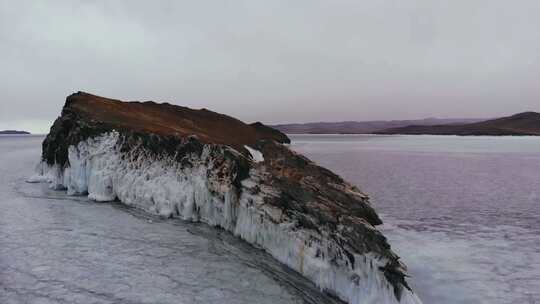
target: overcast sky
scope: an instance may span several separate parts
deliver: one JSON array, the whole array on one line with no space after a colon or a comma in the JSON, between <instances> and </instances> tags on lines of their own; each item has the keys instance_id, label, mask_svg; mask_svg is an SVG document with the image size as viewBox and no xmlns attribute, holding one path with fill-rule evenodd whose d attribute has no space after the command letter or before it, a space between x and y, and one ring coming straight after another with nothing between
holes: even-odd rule
<instances>
[{"instance_id":1,"label":"overcast sky","mask_svg":"<svg viewBox=\"0 0 540 304\"><path fill-rule=\"evenodd\" d=\"M59 114L67 94L80 90L118 99L164 101L196 108L204 107L237 117L248 122L260 120L266 123L423 118L428 117L495 117L527 110L540 110L540 1L536 0L407 0L340 0L204 1L20 1L0 0L0 129L15 128L44 133Z\"/></svg>"}]
</instances>

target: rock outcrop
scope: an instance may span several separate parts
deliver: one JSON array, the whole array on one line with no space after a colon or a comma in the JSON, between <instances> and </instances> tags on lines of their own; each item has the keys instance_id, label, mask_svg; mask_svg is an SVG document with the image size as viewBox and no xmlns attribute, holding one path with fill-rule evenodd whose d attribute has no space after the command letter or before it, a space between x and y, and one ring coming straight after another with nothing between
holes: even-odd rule
<instances>
[{"instance_id":1,"label":"rock outcrop","mask_svg":"<svg viewBox=\"0 0 540 304\"><path fill-rule=\"evenodd\" d=\"M406 283L405 268L384 237L375 227L382 223L365 194L335 174L287 148L283 143L290 142L285 134L259 123L248 125L231 117L213 112L151 102L123 102L79 92L68 97L61 115L55 122L43 143L43 152L37 175L29 181L47 181L53 189L66 190L70 195L86 195L97 201L118 200L125 204L164 216L204 222L224 229L262 249L315 283L321 289L349 303L421 303Z\"/></svg>"}]
</instances>

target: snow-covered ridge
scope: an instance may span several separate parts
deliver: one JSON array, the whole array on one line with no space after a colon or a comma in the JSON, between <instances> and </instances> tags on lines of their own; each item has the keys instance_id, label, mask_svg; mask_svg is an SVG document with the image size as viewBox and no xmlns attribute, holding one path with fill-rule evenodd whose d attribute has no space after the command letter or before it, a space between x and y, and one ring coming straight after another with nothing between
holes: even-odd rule
<instances>
[{"instance_id":1,"label":"snow-covered ridge","mask_svg":"<svg viewBox=\"0 0 540 304\"><path fill-rule=\"evenodd\" d=\"M280 209L265 202L265 198L278 197L280 190L260 182L268 175L263 165L264 159L260 151L247 147L256 165L252 166L248 178L242 180L239 190L229 178L224 178L218 173L227 172L232 163L222 155L226 152L241 154L225 146L204 145L202 154L192 153L184 156L182 163L170 155L156 155L141 147L125 151L122 147L122 136L117 132L112 132L93 138L89 138L67 148L69 164L65 169L59 164L50 165L45 162L40 163L37 174L28 180L32 182L48 182L52 188L59 190L64 189L71 195L87 195L95 201L111 201L117 199L123 203L166 217L178 217L185 220L198 221L223 228L252 244L265 250L281 262L301 273L322 289L336 295L349 303L361 304L422 303L409 289L404 289L398 301L392 285L380 270L390 262L386 258L372 252L354 254L353 265L340 245L324 231L320 232L300 226Z\"/></svg>"}]
</instances>

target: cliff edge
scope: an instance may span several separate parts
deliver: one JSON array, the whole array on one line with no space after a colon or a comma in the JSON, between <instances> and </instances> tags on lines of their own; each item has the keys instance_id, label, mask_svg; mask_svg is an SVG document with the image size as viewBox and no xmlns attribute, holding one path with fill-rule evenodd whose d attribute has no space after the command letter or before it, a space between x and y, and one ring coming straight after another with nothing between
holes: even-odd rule
<instances>
[{"instance_id":1,"label":"cliff edge","mask_svg":"<svg viewBox=\"0 0 540 304\"><path fill-rule=\"evenodd\" d=\"M68 96L61 116L56 120L43 143L42 160L30 182L48 182L53 189L65 190L71 195L87 195L95 201L116 201L163 216L203 222L222 228L262 249L315 283L321 289L349 303L421 303L406 283L405 267L390 247L386 239L374 226L383 223L369 203L368 196L335 174L282 145L290 141L285 134L259 123L249 125L231 117L204 109L196 110L178 106L148 102L124 102L79 92Z\"/></svg>"}]
</instances>

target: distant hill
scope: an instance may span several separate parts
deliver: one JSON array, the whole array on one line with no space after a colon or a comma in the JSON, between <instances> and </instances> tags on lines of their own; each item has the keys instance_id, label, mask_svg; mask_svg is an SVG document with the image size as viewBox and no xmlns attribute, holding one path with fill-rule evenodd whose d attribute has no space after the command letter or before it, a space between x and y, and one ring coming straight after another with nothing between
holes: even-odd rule
<instances>
[{"instance_id":1,"label":"distant hill","mask_svg":"<svg viewBox=\"0 0 540 304\"><path fill-rule=\"evenodd\" d=\"M333 122L324 122L284 124L274 125L272 127L282 132L292 134L367 134L386 129L403 127L411 125L431 125L454 124L461 124L481 121L484 119L449 119L427 118L428 119L414 120L403 120L381 121L355 121Z\"/></svg>"},{"instance_id":2,"label":"distant hill","mask_svg":"<svg viewBox=\"0 0 540 304\"><path fill-rule=\"evenodd\" d=\"M460 124L417 125L419 124L402 127L391 128L374 132L377 134L407 134L418 135L422 134L441 135L540 135L540 113L534 112L525 112L506 117L479 122L474 123Z\"/></svg>"},{"instance_id":3,"label":"distant hill","mask_svg":"<svg viewBox=\"0 0 540 304\"><path fill-rule=\"evenodd\" d=\"M0 135L4 135L8 134L11 135L20 134L18 135L26 134L30 134L30 133L25 131L9 130L3 130L5 131L0 130Z\"/></svg>"}]
</instances>

